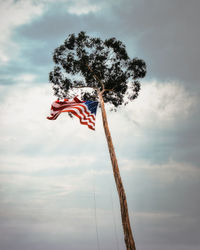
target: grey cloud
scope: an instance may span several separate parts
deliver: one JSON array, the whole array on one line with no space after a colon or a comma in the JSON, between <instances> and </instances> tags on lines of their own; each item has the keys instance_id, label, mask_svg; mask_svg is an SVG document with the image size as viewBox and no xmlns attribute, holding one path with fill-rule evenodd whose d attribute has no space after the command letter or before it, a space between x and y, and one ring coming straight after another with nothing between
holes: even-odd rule
<instances>
[{"instance_id":1,"label":"grey cloud","mask_svg":"<svg viewBox=\"0 0 200 250\"><path fill-rule=\"evenodd\" d=\"M18 83L18 79L17 78L24 74L31 74L35 75L36 79L35 80L40 83L43 82L47 83L48 81L48 72L52 69L53 65L51 61L50 62L51 55L47 55L44 51L36 55L34 49L29 51L21 49L21 58L13 58L13 59L5 68L5 66L0 68L0 85L10 85ZM45 56L49 57L49 59L45 61ZM38 49L35 50L38 52Z\"/></svg>"},{"instance_id":2,"label":"grey cloud","mask_svg":"<svg viewBox=\"0 0 200 250\"><path fill-rule=\"evenodd\" d=\"M122 172L125 185L126 185L127 194L131 209L136 212L141 212L166 213L176 214L188 217L199 217L200 206L199 191L198 191L200 182L199 179L199 175L191 174L193 170L188 169L188 172L180 171L177 172L176 167L172 168L169 173L165 165L161 166L155 170L150 167L145 170L138 162L137 169L131 172L125 173Z\"/></svg>"},{"instance_id":3,"label":"grey cloud","mask_svg":"<svg viewBox=\"0 0 200 250\"><path fill-rule=\"evenodd\" d=\"M1 202L1 224L0 228L1 234L1 245L6 250L26 249L28 245L30 250L46 248L62 250L66 247L72 249L80 249L81 245L88 249L95 249L96 245L93 192L85 193L76 193L51 199L40 200L41 196L38 191L38 203L34 196L24 193L19 196L14 193L10 193L10 202ZM167 183L163 184L165 177L158 179L159 175L154 176L150 170L145 170L138 168L137 171L122 173L124 182L126 188L131 220L138 249L146 249L148 245L150 250L159 249L169 250L169 246L180 250L182 246L195 250L199 247L199 206L196 199L198 196L198 182L194 185L190 179L180 179ZM101 248L108 250L112 250L116 249L116 244L113 232L113 213L114 213L118 232L120 236L119 241L120 249L124 247L123 243L118 199L112 174L109 176L102 176L107 184L107 188L97 176L96 189L97 215L100 244ZM111 208L111 193L113 196L113 203L115 212ZM21 199L20 196L25 196L25 199ZM196 207L196 213L192 208ZM190 185L189 193L187 190ZM13 198L18 196L20 199ZM8 240L12 237L12 241Z\"/></svg>"},{"instance_id":4,"label":"grey cloud","mask_svg":"<svg viewBox=\"0 0 200 250\"><path fill-rule=\"evenodd\" d=\"M178 161L180 161L194 164L195 165L200 168L200 143L199 145L200 137L200 119L199 102L198 102L193 110L191 110L191 114L189 118L184 123L180 124L176 130L176 135L174 139L175 145L174 151L172 153L172 157Z\"/></svg>"},{"instance_id":5,"label":"grey cloud","mask_svg":"<svg viewBox=\"0 0 200 250\"><path fill-rule=\"evenodd\" d=\"M177 249L198 249L200 244L198 234L199 236L199 232L198 225L199 221L195 221L195 219L191 217L188 217L172 215L153 215L149 214L149 217L141 214L140 216L135 215L135 226L139 229L136 234L136 237L138 245L137 245L139 249L158 249L156 250L163 249L167 250L171 248Z\"/></svg>"},{"instance_id":6,"label":"grey cloud","mask_svg":"<svg viewBox=\"0 0 200 250\"><path fill-rule=\"evenodd\" d=\"M110 15L110 9L114 6L107 4L108 8L103 9L103 14L100 12L94 13L90 13L86 15L80 15L80 16L67 13L67 9L66 4L54 5L53 3L49 8L44 14L43 16L37 18L34 22L22 25L16 29L12 39L20 43L21 55L25 60L31 64L33 69L36 65L43 66L52 65L52 54L55 48L65 41L67 36L72 33L77 33L83 30L91 34L99 36L105 38L116 36L124 42L124 34L125 33L121 34L121 29L118 29L115 18Z\"/></svg>"},{"instance_id":7,"label":"grey cloud","mask_svg":"<svg viewBox=\"0 0 200 250\"><path fill-rule=\"evenodd\" d=\"M7 66L0 69L3 84L15 83L14 76L24 73L33 73L37 75L39 80L48 81L48 73L53 66L51 54L56 47L62 43L68 34L84 30L88 32L105 38L114 36L123 41L126 45L131 56L137 56L146 60L148 68L148 78L169 79L176 79L187 86L188 91L198 89L199 46L200 41L199 32L199 14L200 2L196 0L187 1L183 0L166 1L162 0L137 0L133 1L123 1L117 5L108 0L107 7L102 12L79 16L68 14L61 4L58 6L49 4L49 10L36 20L16 29L13 37L21 48L20 59L16 58ZM177 250L199 250L199 213L200 209L199 190L199 180L186 176L175 177L171 183L167 183L155 176L150 175L150 171L139 170L128 175L122 172L131 214L136 211L133 227L135 232L138 249L145 250L168 250L173 248ZM84 248L93 250L96 246L94 225L90 229L91 234L87 235L75 234L68 237L65 229L74 223L75 218L67 218L66 214L59 217L61 207L69 208L71 204L87 209L92 206L91 196L84 193L60 197L55 199L50 199L45 206L40 206L37 198L41 195L40 191L29 186L26 190L15 190L16 186L0 186L1 191L1 208L0 247L4 250L16 250L27 249L32 250L55 249L59 250L68 249L72 250ZM124 158L132 160L137 159L142 159L161 166L170 159L179 162L199 167L200 158L199 139L199 112L197 106L197 110L191 110L192 115L189 119L176 124L171 129L157 129L156 125L152 130L144 131L142 136L138 141L134 136L134 132L126 137L126 145L115 144L116 149L119 160ZM105 139L96 143L94 139L83 140L82 155L91 151L91 145L94 154L98 155L95 165L95 169L111 169L110 160L105 148ZM67 149L65 140L56 148L46 150L41 142L43 138L39 141L28 143L18 153L34 154L35 158L40 154L53 156L53 154L64 155ZM96 178L97 192L101 191L97 196L98 206L109 211L109 202L108 194L110 179L103 176ZM113 237L101 226L101 243L104 249L115 250L116 246L107 241ZM32 177L36 177L66 174L67 170L63 168L48 173L44 171L37 172ZM140 212L156 214L154 218L150 219L136 215ZM49 218L45 217L46 209L57 203L57 209L49 211ZM77 147L76 143L71 143L68 153L72 154ZM29 208L31 196L36 202L35 207ZM170 213L172 216L159 218L159 214ZM113 133L114 142L122 135ZM12 208L15 212L6 215L6 211ZM118 210L118 198L114 197L115 205ZM26 213L20 213L22 207L26 209ZM124 249L123 238L119 245ZM82 227L84 232L87 223L83 223ZM52 228L52 233L48 232L47 227ZM120 215L118 214L118 225L120 225ZM4 146L3 153L9 152ZM95 218L90 218L91 225ZM77 169L73 169L74 175ZM1 173L3 178L5 172ZM51 139L47 142L51 143Z\"/></svg>"},{"instance_id":8,"label":"grey cloud","mask_svg":"<svg viewBox=\"0 0 200 250\"><path fill-rule=\"evenodd\" d=\"M71 33L76 33L82 30L98 35L104 38L115 36L126 44L131 56L137 56L142 58L147 62L148 70L147 78L176 79L183 82L192 89L194 89L199 80L198 67L200 58L199 49L200 37L198 23L199 25L199 17L198 10L200 7L200 2L195 0L189 1L184 0L166 1L151 0L145 1L130 1L128 0L122 3L114 4L110 0L102 12L91 14L78 16L67 13L63 5L54 6L47 11L43 16L33 23L22 26L18 29L19 35L28 39L35 39L46 44L47 53L52 53L55 48ZM33 46L31 50L35 51L29 56L32 57L34 62L42 60ZM50 58L46 54L45 59L46 63Z\"/></svg>"},{"instance_id":9,"label":"grey cloud","mask_svg":"<svg viewBox=\"0 0 200 250\"><path fill-rule=\"evenodd\" d=\"M198 49L200 40L199 25L199 16L198 11L200 7L200 2L197 0L188 1L184 0L166 1L151 0L149 1L135 1L131 5L131 1L128 1L129 4L125 5L117 10L113 10L113 14L120 20L118 23L119 27L123 28L125 33L128 34L130 40L138 39L137 43L139 55L141 55L147 61L149 77L159 77L163 79L177 79L189 83L194 82L198 83L199 79L198 68L200 55Z\"/></svg>"},{"instance_id":10,"label":"grey cloud","mask_svg":"<svg viewBox=\"0 0 200 250\"><path fill-rule=\"evenodd\" d=\"M60 200L56 197L56 202L52 200L41 204L39 203L35 203L33 199L27 199L22 202L19 200L10 202L8 207L7 205L3 206L1 205L1 212L0 216L1 222L0 230L1 232L0 237L1 241L0 246L6 250L27 249L47 249L79 249L83 248L90 249L95 249L97 245L93 204L93 196L82 197L80 194L73 197L63 196ZM113 237L112 223L110 224L112 218L109 213L105 210L105 214L99 211L99 234L101 247L108 250L114 250L116 246ZM80 208L80 202L87 204L86 209ZM77 208L75 205L75 198L79 203ZM123 245L123 241L121 241L119 245ZM108 224L108 228L104 226Z\"/></svg>"},{"instance_id":11,"label":"grey cloud","mask_svg":"<svg viewBox=\"0 0 200 250\"><path fill-rule=\"evenodd\" d=\"M199 175L190 176L181 172L177 175L176 169L172 169L170 174L171 176L168 181L167 172L164 165L155 171L152 171L150 165L148 169L142 169L142 166L138 165L136 170L123 174L123 178L126 189L130 212L133 213L133 226L136 230L136 239L138 239L138 248L144 249L148 246L152 249L166 249L170 246L176 249L180 249L184 245L186 250L188 248L197 249L200 244L199 236L200 231L199 224L200 199L199 198Z\"/></svg>"}]
</instances>

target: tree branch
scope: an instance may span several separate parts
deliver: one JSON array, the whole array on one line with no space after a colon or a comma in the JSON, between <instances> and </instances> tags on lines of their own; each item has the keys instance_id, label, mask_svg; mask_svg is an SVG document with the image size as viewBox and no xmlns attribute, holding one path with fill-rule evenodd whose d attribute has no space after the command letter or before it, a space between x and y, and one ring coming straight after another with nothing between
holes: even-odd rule
<instances>
[{"instance_id":1,"label":"tree branch","mask_svg":"<svg viewBox=\"0 0 200 250\"><path fill-rule=\"evenodd\" d=\"M89 65L86 65L91 72L93 73L93 77L101 84L103 91L105 89L104 84L98 77L95 73L94 75L94 72Z\"/></svg>"},{"instance_id":2,"label":"tree branch","mask_svg":"<svg viewBox=\"0 0 200 250\"><path fill-rule=\"evenodd\" d=\"M96 87L82 86L75 86L77 87L73 86L73 88L78 88L76 89L83 88L91 88L95 90L98 90L98 88Z\"/></svg>"},{"instance_id":3,"label":"tree branch","mask_svg":"<svg viewBox=\"0 0 200 250\"><path fill-rule=\"evenodd\" d=\"M96 74L94 74L94 72L89 65L86 65L91 72L93 73L93 77L102 85L102 89L101 94L102 94L106 91L112 91L117 87L115 87L111 89L105 89L104 83L100 80ZM96 90L99 88L95 88Z\"/></svg>"},{"instance_id":4,"label":"tree branch","mask_svg":"<svg viewBox=\"0 0 200 250\"><path fill-rule=\"evenodd\" d=\"M104 89L104 93L106 91L113 91L113 89Z\"/></svg>"}]
</instances>

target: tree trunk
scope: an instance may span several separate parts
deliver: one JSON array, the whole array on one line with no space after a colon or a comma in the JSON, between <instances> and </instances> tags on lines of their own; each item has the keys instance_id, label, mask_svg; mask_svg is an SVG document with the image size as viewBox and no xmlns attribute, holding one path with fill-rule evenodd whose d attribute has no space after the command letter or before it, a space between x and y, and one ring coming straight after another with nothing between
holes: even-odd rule
<instances>
[{"instance_id":1,"label":"tree trunk","mask_svg":"<svg viewBox=\"0 0 200 250\"><path fill-rule=\"evenodd\" d=\"M128 209L125 192L122 182L118 166L118 164L114 148L112 141L111 135L109 130L107 118L105 109L103 97L101 92L98 93L99 96L101 107L103 124L105 133L107 140L113 170L114 177L118 192L120 204L121 212L121 216L124 233L124 238L127 250L136 250L135 243L133 237L129 219Z\"/></svg>"}]
</instances>

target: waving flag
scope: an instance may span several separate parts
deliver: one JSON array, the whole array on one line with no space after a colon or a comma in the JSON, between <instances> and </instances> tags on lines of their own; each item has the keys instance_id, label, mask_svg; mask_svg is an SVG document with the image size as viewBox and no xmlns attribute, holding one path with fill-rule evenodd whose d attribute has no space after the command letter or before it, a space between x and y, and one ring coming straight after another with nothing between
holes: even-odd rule
<instances>
[{"instance_id":1,"label":"waving flag","mask_svg":"<svg viewBox=\"0 0 200 250\"><path fill-rule=\"evenodd\" d=\"M65 99L62 101L58 100L52 103L50 115L47 119L52 120L56 120L59 115L63 112L69 112L79 118L81 124L86 125L90 128L90 129L95 130L95 119L98 102L96 101L81 101L76 96L73 100Z\"/></svg>"}]
</instances>

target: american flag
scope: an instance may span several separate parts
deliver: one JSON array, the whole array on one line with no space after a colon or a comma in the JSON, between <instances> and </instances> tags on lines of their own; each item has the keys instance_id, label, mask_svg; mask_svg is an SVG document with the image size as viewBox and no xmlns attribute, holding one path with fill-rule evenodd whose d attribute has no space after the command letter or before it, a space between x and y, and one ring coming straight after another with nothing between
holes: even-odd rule
<instances>
[{"instance_id":1,"label":"american flag","mask_svg":"<svg viewBox=\"0 0 200 250\"><path fill-rule=\"evenodd\" d=\"M95 130L95 119L98 103L97 101L80 101L76 96L73 100L65 99L61 101L62 100L58 100L52 103L50 115L47 119L52 120L56 120L59 115L63 112L69 112L79 118L81 124L86 125L90 128L90 129Z\"/></svg>"}]
</instances>

